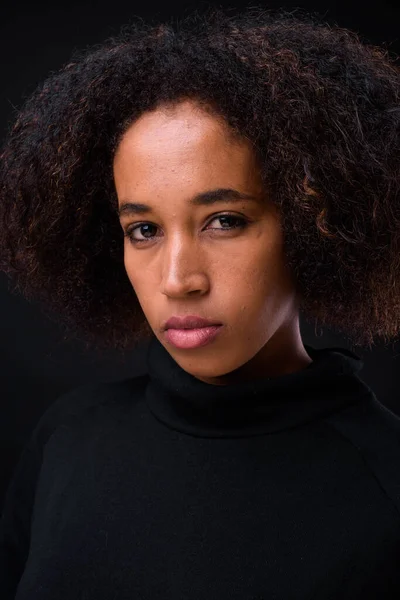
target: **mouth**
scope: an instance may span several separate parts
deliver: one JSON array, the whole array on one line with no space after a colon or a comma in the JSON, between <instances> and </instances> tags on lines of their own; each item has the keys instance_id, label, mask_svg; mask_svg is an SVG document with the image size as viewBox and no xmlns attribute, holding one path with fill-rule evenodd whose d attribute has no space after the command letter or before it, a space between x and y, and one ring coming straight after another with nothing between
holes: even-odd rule
<instances>
[{"instance_id":1,"label":"mouth","mask_svg":"<svg viewBox=\"0 0 400 600\"><path fill-rule=\"evenodd\" d=\"M173 316L168 319L164 324L164 330L167 330L171 328L180 329L196 329L200 328L213 326L217 325L221 325L221 323L216 321L212 321L203 317L195 315L187 315L183 316Z\"/></svg>"},{"instance_id":2,"label":"mouth","mask_svg":"<svg viewBox=\"0 0 400 600\"><path fill-rule=\"evenodd\" d=\"M165 331L165 336L168 342L174 346L181 349L188 349L202 347L212 342L217 336L223 326L221 325L210 325L206 326L188 329L189 328L184 329L170 328Z\"/></svg>"}]
</instances>

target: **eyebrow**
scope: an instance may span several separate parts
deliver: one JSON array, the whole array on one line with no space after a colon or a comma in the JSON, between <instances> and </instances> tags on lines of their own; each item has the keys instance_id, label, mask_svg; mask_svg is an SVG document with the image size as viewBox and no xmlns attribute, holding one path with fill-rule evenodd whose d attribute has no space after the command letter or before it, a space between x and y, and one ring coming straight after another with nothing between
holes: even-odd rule
<instances>
[{"instance_id":1,"label":"eyebrow","mask_svg":"<svg viewBox=\"0 0 400 600\"><path fill-rule=\"evenodd\" d=\"M194 206L205 205L212 205L218 202L238 202L244 200L253 201L257 201L257 197L229 188L219 188L199 193L190 199L189 204ZM125 201L120 206L117 212L119 217L126 215L141 214L152 212L151 207L145 204L139 203L134 203L129 201Z\"/></svg>"}]
</instances>

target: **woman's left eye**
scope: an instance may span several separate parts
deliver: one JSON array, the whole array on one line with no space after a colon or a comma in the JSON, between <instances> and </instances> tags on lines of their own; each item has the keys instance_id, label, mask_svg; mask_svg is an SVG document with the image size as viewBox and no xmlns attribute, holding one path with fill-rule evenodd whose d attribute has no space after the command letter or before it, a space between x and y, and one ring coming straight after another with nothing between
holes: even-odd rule
<instances>
[{"instance_id":1,"label":"woman's left eye","mask_svg":"<svg viewBox=\"0 0 400 600\"><path fill-rule=\"evenodd\" d=\"M247 226L248 222L247 220L243 218L236 215L220 215L213 218L209 223L206 229L208 229L210 224L214 221L218 220L227 223L225 221L237 223L227 227L221 227L217 228L213 227L211 229L221 230L225 230L230 231L230 230L239 228L243 229ZM132 243L137 245L149 242L156 236L150 237L139 238L133 237L134 232L142 228L147 227L152 227L157 228L154 224L147 222L143 222L137 224L133 226L128 227L124 234Z\"/></svg>"},{"instance_id":2,"label":"woman's left eye","mask_svg":"<svg viewBox=\"0 0 400 600\"><path fill-rule=\"evenodd\" d=\"M212 219L211 223L215 220L227 219L229 221L235 221L240 224L232 227L232 226L227 228L223 227L221 228L224 229L232 229L236 227L242 227L248 223L244 219L238 216L234 215L221 215Z\"/></svg>"}]
</instances>

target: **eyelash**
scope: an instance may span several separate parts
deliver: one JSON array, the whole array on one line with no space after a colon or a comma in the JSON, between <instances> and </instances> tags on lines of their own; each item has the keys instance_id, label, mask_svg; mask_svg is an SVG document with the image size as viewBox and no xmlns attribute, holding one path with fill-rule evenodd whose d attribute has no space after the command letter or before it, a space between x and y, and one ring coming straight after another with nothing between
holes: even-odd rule
<instances>
[{"instance_id":1,"label":"eyelash","mask_svg":"<svg viewBox=\"0 0 400 600\"><path fill-rule=\"evenodd\" d=\"M130 242L134 245L140 245L145 244L152 241L155 238L146 238L138 240L132 237L134 231L139 228L146 225L151 225L157 227L151 223L147 222L141 222L143 223L138 223L133 226L128 227L124 233L124 236L128 238ZM216 230L223 231L230 231L234 229L243 229L250 223L245 219L233 214L223 214L214 216L210 222L211 222L217 219L226 218L235 220L240 222L240 224L232 227L226 228L221 228Z\"/></svg>"}]
</instances>

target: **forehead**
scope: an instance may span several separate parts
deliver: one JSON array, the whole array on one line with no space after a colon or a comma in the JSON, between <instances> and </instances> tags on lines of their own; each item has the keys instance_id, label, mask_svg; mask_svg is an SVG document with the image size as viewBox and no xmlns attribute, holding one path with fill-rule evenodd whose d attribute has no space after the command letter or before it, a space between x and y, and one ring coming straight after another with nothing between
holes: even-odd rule
<instances>
[{"instance_id":1,"label":"forehead","mask_svg":"<svg viewBox=\"0 0 400 600\"><path fill-rule=\"evenodd\" d=\"M220 119L212 116L190 103L186 103L172 108L161 108L144 114L128 128L121 140L114 159L114 178L119 198L132 198L149 200L153 203L159 199L170 204L184 198L191 198L200 193L210 189L233 188L253 195L259 179L255 158L249 143L234 136Z\"/></svg>"},{"instance_id":2,"label":"forehead","mask_svg":"<svg viewBox=\"0 0 400 600\"><path fill-rule=\"evenodd\" d=\"M173 105L161 106L154 110L146 112L131 124L120 139L115 155L116 160L123 154L129 153L143 158L147 155L165 151L172 152L190 152L190 150L199 151L203 148L210 150L236 148L247 145L244 141L239 139L220 116L214 115L192 101L186 101Z\"/></svg>"}]
</instances>

